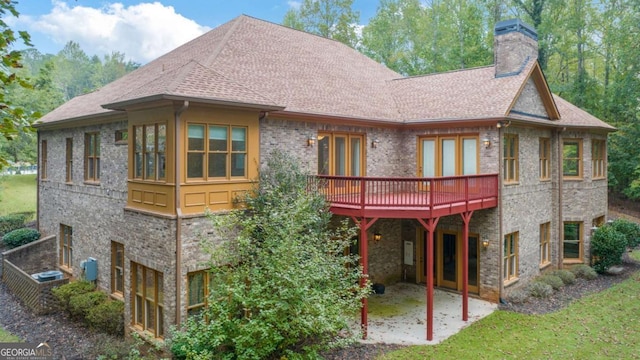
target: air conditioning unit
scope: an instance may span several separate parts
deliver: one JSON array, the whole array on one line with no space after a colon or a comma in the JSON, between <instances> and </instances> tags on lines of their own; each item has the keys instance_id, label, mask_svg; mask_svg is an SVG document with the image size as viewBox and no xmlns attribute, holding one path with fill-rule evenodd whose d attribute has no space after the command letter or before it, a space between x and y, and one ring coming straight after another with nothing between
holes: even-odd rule
<instances>
[{"instance_id":1,"label":"air conditioning unit","mask_svg":"<svg viewBox=\"0 0 640 360\"><path fill-rule=\"evenodd\" d=\"M47 271L39 273L32 274L31 277L40 282L44 282L49 281L58 280L63 278L63 274L61 271L55 270L50 270L52 271Z\"/></svg>"},{"instance_id":2,"label":"air conditioning unit","mask_svg":"<svg viewBox=\"0 0 640 360\"><path fill-rule=\"evenodd\" d=\"M82 261L80 265L84 272L84 274L85 280L90 281L95 281L97 278L97 259L90 257L86 260Z\"/></svg>"}]
</instances>

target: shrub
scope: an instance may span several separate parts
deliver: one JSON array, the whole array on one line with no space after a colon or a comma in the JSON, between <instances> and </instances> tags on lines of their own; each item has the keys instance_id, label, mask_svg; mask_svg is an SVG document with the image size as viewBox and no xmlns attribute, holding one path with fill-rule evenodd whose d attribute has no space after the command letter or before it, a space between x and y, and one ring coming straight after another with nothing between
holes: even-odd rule
<instances>
[{"instance_id":1,"label":"shrub","mask_svg":"<svg viewBox=\"0 0 640 360\"><path fill-rule=\"evenodd\" d=\"M174 345L172 349L176 357L184 356L191 359L245 359L318 358L319 352L355 341L357 336L348 326L360 309L362 299L368 295L369 285L358 287L358 280L363 276L356 257L344 253L344 249L352 245L356 229L345 222L335 229L324 198L311 188L307 176L296 162L281 153L272 153L266 167L261 169L257 187L244 198L245 209L237 209L226 215L211 217L217 232L229 240L218 243L205 241L204 251L210 254L210 293L216 296L208 305L200 319L191 318L172 334ZM228 266L219 266L223 262Z\"/></svg>"},{"instance_id":2,"label":"shrub","mask_svg":"<svg viewBox=\"0 0 640 360\"><path fill-rule=\"evenodd\" d=\"M86 293L72 296L69 301L69 313L74 317L82 319L85 319L91 309L96 307L107 300L107 295L100 291L94 291Z\"/></svg>"},{"instance_id":3,"label":"shrub","mask_svg":"<svg viewBox=\"0 0 640 360\"><path fill-rule=\"evenodd\" d=\"M124 335L124 302L113 300L107 300L88 310L86 317L86 321L89 326L94 329L106 332L106 333L114 335Z\"/></svg>"},{"instance_id":4,"label":"shrub","mask_svg":"<svg viewBox=\"0 0 640 360\"><path fill-rule=\"evenodd\" d=\"M40 238L40 234L37 230L29 228L21 228L9 232L4 235L2 239L5 245L10 248L13 248L27 244L36 240Z\"/></svg>"},{"instance_id":5,"label":"shrub","mask_svg":"<svg viewBox=\"0 0 640 360\"><path fill-rule=\"evenodd\" d=\"M523 289L517 289L519 290L515 290L510 293L507 299L508 301L515 304L519 304L527 302L529 297L529 293L527 290Z\"/></svg>"},{"instance_id":6,"label":"shrub","mask_svg":"<svg viewBox=\"0 0 640 360\"><path fill-rule=\"evenodd\" d=\"M70 312L69 306L70 301L72 297L83 294L91 292L95 289L95 285L91 282L82 280L83 281L77 281L66 284L53 289L52 288L52 292L56 298L61 309L65 311Z\"/></svg>"},{"instance_id":7,"label":"shrub","mask_svg":"<svg viewBox=\"0 0 640 360\"><path fill-rule=\"evenodd\" d=\"M592 280L598 277L598 275L596 271L592 268L587 265L583 264L579 264L579 265L574 266L571 270L575 275L578 278L582 278L588 280Z\"/></svg>"},{"instance_id":8,"label":"shrub","mask_svg":"<svg viewBox=\"0 0 640 360\"><path fill-rule=\"evenodd\" d=\"M604 226L597 229L594 234L591 241L591 251L593 262L593 268L599 273L604 273L609 267L622 263L622 256L626 249L627 243L625 235L611 226Z\"/></svg>"},{"instance_id":9,"label":"shrub","mask_svg":"<svg viewBox=\"0 0 640 360\"><path fill-rule=\"evenodd\" d=\"M545 274L535 279L535 281L544 283L549 285L555 290L557 290L561 288L564 284L563 280L559 277L555 275L549 274Z\"/></svg>"},{"instance_id":10,"label":"shrub","mask_svg":"<svg viewBox=\"0 0 640 360\"><path fill-rule=\"evenodd\" d=\"M14 230L24 227L27 217L25 214L17 213L15 214L11 214L3 216L0 216L0 236L1 236Z\"/></svg>"},{"instance_id":11,"label":"shrub","mask_svg":"<svg viewBox=\"0 0 640 360\"><path fill-rule=\"evenodd\" d=\"M570 271L566 270L557 270L550 273L560 278L565 285L573 284L575 282L575 278L576 278L575 274Z\"/></svg>"},{"instance_id":12,"label":"shrub","mask_svg":"<svg viewBox=\"0 0 640 360\"><path fill-rule=\"evenodd\" d=\"M546 298L550 296L553 292L553 290L552 286L543 282L537 281L533 281L527 288L528 291L531 296L539 298Z\"/></svg>"},{"instance_id":13,"label":"shrub","mask_svg":"<svg viewBox=\"0 0 640 360\"><path fill-rule=\"evenodd\" d=\"M612 222L611 225L614 229L621 233L625 236L628 247L633 248L637 247L640 243L640 225L631 221L624 219L620 218Z\"/></svg>"}]
</instances>

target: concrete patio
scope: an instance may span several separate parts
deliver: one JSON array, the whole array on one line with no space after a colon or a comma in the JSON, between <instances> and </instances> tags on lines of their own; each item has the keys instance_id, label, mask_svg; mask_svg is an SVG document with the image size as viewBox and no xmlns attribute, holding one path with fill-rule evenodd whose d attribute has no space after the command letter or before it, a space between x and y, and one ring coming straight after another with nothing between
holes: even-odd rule
<instances>
[{"instance_id":1,"label":"concrete patio","mask_svg":"<svg viewBox=\"0 0 640 360\"><path fill-rule=\"evenodd\" d=\"M378 295L374 294L369 297L369 318L368 337L365 343L383 343L409 345L436 344L459 332L461 329L490 314L497 308L497 304L469 297L469 318L467 322L462 321L462 298L460 294L434 289L434 314L433 341L426 341L426 291L424 285L404 283L399 283L385 288L385 294Z\"/></svg>"}]
</instances>

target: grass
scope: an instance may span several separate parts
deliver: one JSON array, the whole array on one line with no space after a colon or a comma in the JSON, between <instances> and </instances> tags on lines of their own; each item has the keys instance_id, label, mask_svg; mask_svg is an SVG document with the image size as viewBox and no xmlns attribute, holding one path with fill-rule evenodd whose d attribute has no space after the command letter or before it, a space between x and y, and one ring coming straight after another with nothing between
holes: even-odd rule
<instances>
[{"instance_id":1,"label":"grass","mask_svg":"<svg viewBox=\"0 0 640 360\"><path fill-rule=\"evenodd\" d=\"M498 311L464 329L456 335L437 345L413 346L389 353L379 359L508 359L543 359L608 359L613 358L640 359L640 281L640 272L625 281L599 293L580 299L564 309L554 313L542 315L528 315L504 311ZM636 250L634 256L639 257Z\"/></svg>"},{"instance_id":2,"label":"grass","mask_svg":"<svg viewBox=\"0 0 640 360\"><path fill-rule=\"evenodd\" d=\"M8 332L1 328L0 329L0 343L16 342L20 342L21 340L17 337Z\"/></svg>"},{"instance_id":3,"label":"grass","mask_svg":"<svg viewBox=\"0 0 640 360\"><path fill-rule=\"evenodd\" d=\"M12 175L0 176L0 216L18 212L36 212L36 201L37 183L35 174L29 174L27 175Z\"/></svg>"}]
</instances>

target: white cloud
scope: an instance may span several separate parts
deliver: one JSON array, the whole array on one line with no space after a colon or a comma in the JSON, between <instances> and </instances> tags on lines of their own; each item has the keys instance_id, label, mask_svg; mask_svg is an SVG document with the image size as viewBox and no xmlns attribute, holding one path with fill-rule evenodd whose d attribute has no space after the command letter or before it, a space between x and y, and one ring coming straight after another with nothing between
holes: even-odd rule
<instances>
[{"instance_id":1,"label":"white cloud","mask_svg":"<svg viewBox=\"0 0 640 360\"><path fill-rule=\"evenodd\" d=\"M301 1L288 0L287 3L288 4L290 8L297 10L301 7Z\"/></svg>"},{"instance_id":2,"label":"white cloud","mask_svg":"<svg viewBox=\"0 0 640 360\"><path fill-rule=\"evenodd\" d=\"M77 42L88 55L102 55L117 51L124 53L126 58L141 63L145 63L204 33L210 29L182 16L176 12L172 6L165 6L157 2L132 5L127 7L120 3L112 3L100 8L94 8L83 6L69 6L65 2L54 0L51 12L36 18L19 18L28 24L32 31L40 32L49 36L51 40L59 44L64 44L71 40Z\"/></svg>"}]
</instances>

